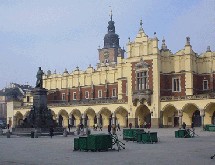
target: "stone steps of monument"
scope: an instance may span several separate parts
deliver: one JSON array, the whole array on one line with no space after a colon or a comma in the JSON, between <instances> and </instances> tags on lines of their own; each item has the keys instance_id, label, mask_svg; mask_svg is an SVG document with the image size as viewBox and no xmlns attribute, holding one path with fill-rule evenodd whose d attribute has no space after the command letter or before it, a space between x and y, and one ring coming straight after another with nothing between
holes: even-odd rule
<instances>
[{"instance_id":1,"label":"stone steps of monument","mask_svg":"<svg viewBox=\"0 0 215 165\"><path fill-rule=\"evenodd\" d=\"M18 132L12 132L12 135L21 136L29 136L30 138L31 134L32 133L26 132L19 133L21 132L17 133ZM50 136L49 132L45 132L43 133L37 133L38 136ZM63 133L61 132L54 132L54 135L63 135Z\"/></svg>"}]
</instances>

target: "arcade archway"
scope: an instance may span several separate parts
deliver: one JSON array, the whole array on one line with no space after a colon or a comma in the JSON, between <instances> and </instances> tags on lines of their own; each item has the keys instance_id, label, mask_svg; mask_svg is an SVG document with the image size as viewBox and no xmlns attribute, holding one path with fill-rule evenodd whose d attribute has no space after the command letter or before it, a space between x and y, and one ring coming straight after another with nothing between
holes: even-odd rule
<instances>
[{"instance_id":1,"label":"arcade archway","mask_svg":"<svg viewBox=\"0 0 215 165\"><path fill-rule=\"evenodd\" d=\"M99 113L100 115L100 125L101 123L103 127L107 127L110 123L111 125L112 115L110 110L106 108L102 108Z\"/></svg>"},{"instance_id":2,"label":"arcade archway","mask_svg":"<svg viewBox=\"0 0 215 165\"><path fill-rule=\"evenodd\" d=\"M82 123L82 115L80 111L81 110L75 109L70 113L70 118L71 116L70 121L71 119L70 123L72 126L76 126Z\"/></svg>"},{"instance_id":3,"label":"arcade archway","mask_svg":"<svg viewBox=\"0 0 215 165\"><path fill-rule=\"evenodd\" d=\"M205 111L204 124L215 124L215 103L210 103L205 107Z\"/></svg>"},{"instance_id":4,"label":"arcade archway","mask_svg":"<svg viewBox=\"0 0 215 165\"><path fill-rule=\"evenodd\" d=\"M183 107L182 112L183 110L182 122L185 122L187 126L191 126L192 122L193 122L195 127L200 127L202 125L201 120L200 112L198 108L195 104L187 104Z\"/></svg>"},{"instance_id":5,"label":"arcade archway","mask_svg":"<svg viewBox=\"0 0 215 165\"><path fill-rule=\"evenodd\" d=\"M135 126L138 127L143 127L144 123L146 122L147 124L151 124L151 114L149 108L145 105L140 105L136 110L135 117L136 121L135 122Z\"/></svg>"},{"instance_id":6,"label":"arcade archway","mask_svg":"<svg viewBox=\"0 0 215 165\"><path fill-rule=\"evenodd\" d=\"M175 127L179 126L179 123L178 112L174 106L170 104L168 105L163 108L162 115L163 116L162 121L163 119L162 123L164 127Z\"/></svg>"},{"instance_id":7,"label":"arcade archway","mask_svg":"<svg viewBox=\"0 0 215 165\"><path fill-rule=\"evenodd\" d=\"M17 113L16 111L14 123L15 127L16 127L20 126L23 122L23 117L22 113L18 111Z\"/></svg>"},{"instance_id":8,"label":"arcade archway","mask_svg":"<svg viewBox=\"0 0 215 165\"><path fill-rule=\"evenodd\" d=\"M68 122L69 117L67 112L65 110L61 110L58 114L58 122L59 126L66 127L67 128L69 123Z\"/></svg>"},{"instance_id":9,"label":"arcade archway","mask_svg":"<svg viewBox=\"0 0 215 165\"><path fill-rule=\"evenodd\" d=\"M94 110L90 108L88 108L85 113L86 114L85 123L86 125L92 127L95 123L96 114Z\"/></svg>"},{"instance_id":10,"label":"arcade archway","mask_svg":"<svg viewBox=\"0 0 215 165\"><path fill-rule=\"evenodd\" d=\"M118 124L119 124L121 128L122 127L128 127L128 114L127 110L123 107L118 107L114 113L115 113L115 122L113 123Z\"/></svg>"}]
</instances>

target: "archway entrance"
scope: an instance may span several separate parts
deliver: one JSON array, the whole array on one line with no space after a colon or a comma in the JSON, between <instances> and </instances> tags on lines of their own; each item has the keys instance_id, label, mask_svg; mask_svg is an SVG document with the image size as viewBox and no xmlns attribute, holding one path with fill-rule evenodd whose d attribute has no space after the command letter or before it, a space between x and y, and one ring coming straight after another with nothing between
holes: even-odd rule
<instances>
[{"instance_id":1,"label":"archway entrance","mask_svg":"<svg viewBox=\"0 0 215 165\"><path fill-rule=\"evenodd\" d=\"M87 109L86 112L86 119L84 120L86 120L85 124L90 127L91 127L95 124L95 120L96 114L94 110L90 108L91 109Z\"/></svg>"},{"instance_id":2,"label":"archway entrance","mask_svg":"<svg viewBox=\"0 0 215 165\"><path fill-rule=\"evenodd\" d=\"M140 105L137 109L135 115L135 127L143 127L144 123L146 122L147 124L151 124L151 115L150 111L146 105Z\"/></svg>"},{"instance_id":3,"label":"archway entrance","mask_svg":"<svg viewBox=\"0 0 215 165\"><path fill-rule=\"evenodd\" d=\"M67 129L69 122L69 118L68 114L65 110L61 110L58 115L58 125L64 127L66 127Z\"/></svg>"},{"instance_id":4,"label":"archway entrance","mask_svg":"<svg viewBox=\"0 0 215 165\"><path fill-rule=\"evenodd\" d=\"M197 110L193 113L192 117L192 121L194 125L194 127L200 127L202 124L200 113L200 112L201 111Z\"/></svg>"},{"instance_id":5,"label":"archway entrance","mask_svg":"<svg viewBox=\"0 0 215 165\"><path fill-rule=\"evenodd\" d=\"M15 126L18 127L23 123L23 115L19 112L17 112L15 116Z\"/></svg>"},{"instance_id":6,"label":"archway entrance","mask_svg":"<svg viewBox=\"0 0 215 165\"><path fill-rule=\"evenodd\" d=\"M163 122L163 127L178 127L179 125L178 111L176 109L173 105L169 105L164 108L162 113L163 119L162 124Z\"/></svg>"},{"instance_id":7,"label":"archway entrance","mask_svg":"<svg viewBox=\"0 0 215 165\"><path fill-rule=\"evenodd\" d=\"M215 103L213 102L209 103L206 107L204 107L205 112L204 121L204 125L207 124L215 124Z\"/></svg>"},{"instance_id":8,"label":"archway entrance","mask_svg":"<svg viewBox=\"0 0 215 165\"><path fill-rule=\"evenodd\" d=\"M117 125L118 123L120 126L121 127L127 127L128 125L128 114L127 110L122 107L119 107L115 112L115 120L117 121L113 122Z\"/></svg>"},{"instance_id":9,"label":"archway entrance","mask_svg":"<svg viewBox=\"0 0 215 165\"><path fill-rule=\"evenodd\" d=\"M182 119L182 123L185 122L187 126L191 126L192 122L194 122L194 126L196 127L200 127L202 123L201 122L200 110L199 112L198 107L194 104L188 104L186 105L185 105L182 111L183 113Z\"/></svg>"},{"instance_id":10,"label":"archway entrance","mask_svg":"<svg viewBox=\"0 0 215 165\"><path fill-rule=\"evenodd\" d=\"M72 126L76 126L82 123L82 116L80 110L76 109L75 109L70 113L71 117L71 124Z\"/></svg>"},{"instance_id":11,"label":"archway entrance","mask_svg":"<svg viewBox=\"0 0 215 165\"><path fill-rule=\"evenodd\" d=\"M100 121L103 127L107 127L110 121L111 113L111 111L109 109L105 108L103 108L100 112L101 117L100 115Z\"/></svg>"}]
</instances>

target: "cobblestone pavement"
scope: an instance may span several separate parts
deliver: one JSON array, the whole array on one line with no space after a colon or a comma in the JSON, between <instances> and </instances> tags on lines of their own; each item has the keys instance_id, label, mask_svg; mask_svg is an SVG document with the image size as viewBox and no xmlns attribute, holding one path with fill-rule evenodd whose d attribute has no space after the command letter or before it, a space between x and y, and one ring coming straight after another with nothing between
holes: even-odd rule
<instances>
[{"instance_id":1,"label":"cobblestone pavement","mask_svg":"<svg viewBox=\"0 0 215 165\"><path fill-rule=\"evenodd\" d=\"M73 151L74 139L75 135L70 135L67 137L59 136L55 136L51 139L50 137L41 137L33 139L29 137L23 137L11 136L11 138L6 138L6 136L0 136L0 165L72 165L144 165L209 165L215 164L215 159L209 159L215 152L215 132L206 132L201 130L201 128L197 128L196 131L197 137L193 138L175 138L174 132L177 128L163 128L161 129L150 129L151 132L158 132L159 142L155 144L139 144L135 142L128 142L124 141L126 149L119 152L115 151L101 152L87 152ZM122 131L116 132L122 141ZM92 131L92 133L101 133L101 131ZM106 129L102 132L107 133Z\"/></svg>"}]
</instances>

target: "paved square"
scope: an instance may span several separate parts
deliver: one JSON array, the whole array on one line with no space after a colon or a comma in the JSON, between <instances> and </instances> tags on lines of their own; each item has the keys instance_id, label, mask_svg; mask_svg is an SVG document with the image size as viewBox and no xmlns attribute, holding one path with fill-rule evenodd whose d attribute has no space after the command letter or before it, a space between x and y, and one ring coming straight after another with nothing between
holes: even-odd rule
<instances>
[{"instance_id":1,"label":"paved square","mask_svg":"<svg viewBox=\"0 0 215 165\"><path fill-rule=\"evenodd\" d=\"M91 164L100 165L150 165L189 165L215 165L215 159L210 159L211 155L215 154L215 132L206 132L199 128L196 129L196 133L200 137L190 138L174 138L174 132L178 129L172 128L164 129L150 129L150 131L158 132L159 142L155 144L139 144L135 142L126 142L124 141L126 149L119 152L115 151L101 152L87 152L73 151L73 147L74 137L78 137L71 135L67 137L59 136L55 136L51 139L50 137L41 137L34 139L27 137L17 137L13 136L10 138L6 138L6 136L0 136L0 146L1 150L0 155L0 164L3 165L71 165L93 165ZM120 139L122 140L122 131L116 133L118 133ZM101 131L92 131L92 133L101 133ZM103 133L107 132L106 128Z\"/></svg>"}]
</instances>

